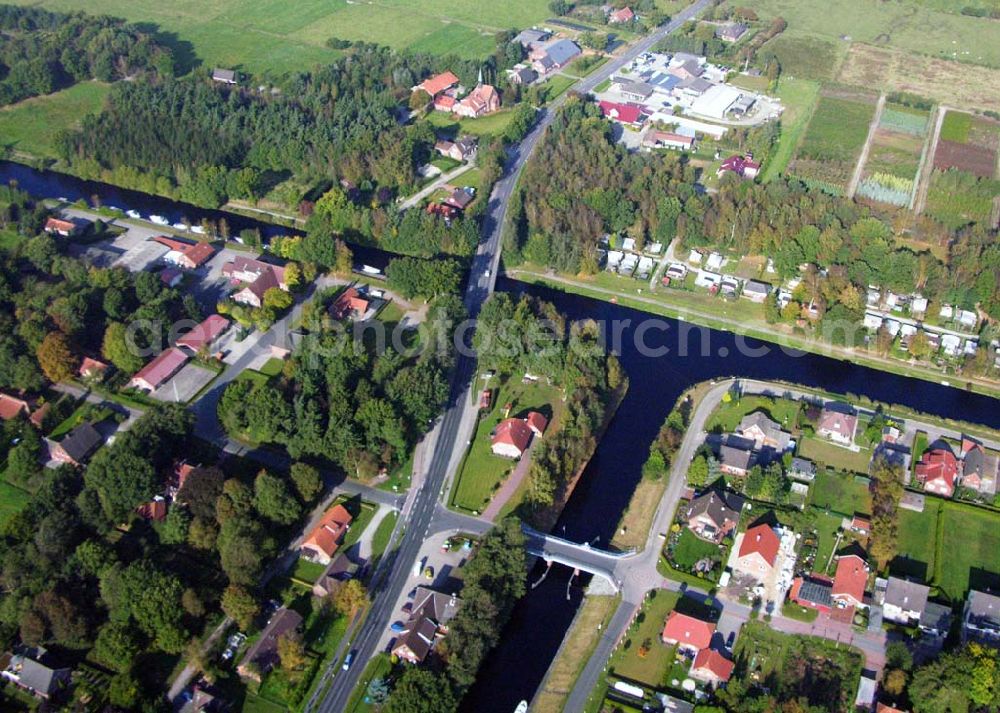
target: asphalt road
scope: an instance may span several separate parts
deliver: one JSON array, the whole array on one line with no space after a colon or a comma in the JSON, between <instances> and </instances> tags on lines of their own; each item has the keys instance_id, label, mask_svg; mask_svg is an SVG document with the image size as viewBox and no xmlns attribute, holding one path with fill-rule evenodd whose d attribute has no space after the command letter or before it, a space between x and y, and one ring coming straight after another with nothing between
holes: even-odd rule
<instances>
[{"instance_id":1,"label":"asphalt road","mask_svg":"<svg viewBox=\"0 0 1000 713\"><path fill-rule=\"evenodd\" d=\"M400 546L392 555L391 569L385 580L374 583L373 604L354 642L355 664L347 671L337 670L327 694L314 710L329 713L343 710L369 659L375 654L381 631L390 623L394 604L399 596L437 513L438 500L448 476L449 466L455 454L468 446L458 438L464 421L467 422L474 406L468 397L468 390L474 379L476 364L472 356L460 356L453 377L449 406L437 427L436 442L424 482L415 496ZM487 298L494 290L500 258L502 232L510 201L522 169L565 99L564 95L551 106L540 111L536 124L520 143L510 149L503 177L496 184L491 195L484 223L484 237L473 259L464 302L470 317L475 318ZM573 87L576 92L587 93L709 5L710 0L698 0L666 25L644 38Z\"/></svg>"}]
</instances>

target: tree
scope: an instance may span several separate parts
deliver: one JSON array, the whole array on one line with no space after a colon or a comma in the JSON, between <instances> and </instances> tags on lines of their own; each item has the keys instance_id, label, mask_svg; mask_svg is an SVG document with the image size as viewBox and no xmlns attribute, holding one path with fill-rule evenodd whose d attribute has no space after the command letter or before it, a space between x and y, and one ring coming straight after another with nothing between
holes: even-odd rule
<instances>
[{"instance_id":1,"label":"tree","mask_svg":"<svg viewBox=\"0 0 1000 713\"><path fill-rule=\"evenodd\" d=\"M290 476L295 487L302 501L306 503L311 503L322 489L322 481L318 470L314 467L304 463L293 463L290 469Z\"/></svg>"},{"instance_id":2,"label":"tree","mask_svg":"<svg viewBox=\"0 0 1000 713\"><path fill-rule=\"evenodd\" d=\"M133 515L136 507L143 502L148 502L154 495L159 484L159 479L154 466L148 459L137 454L129 445L129 440L122 439L117 441L113 446L102 448L94 456L88 465L84 475L86 484L97 492L102 506L109 519L115 523L127 522ZM133 431L125 435L135 435Z\"/></svg>"},{"instance_id":3,"label":"tree","mask_svg":"<svg viewBox=\"0 0 1000 713\"><path fill-rule=\"evenodd\" d=\"M353 269L353 252L344 241L338 239L335 243L335 261L333 267L334 273L340 275L349 275Z\"/></svg>"},{"instance_id":4,"label":"tree","mask_svg":"<svg viewBox=\"0 0 1000 713\"><path fill-rule=\"evenodd\" d=\"M367 605L369 600L367 591L362 583L356 579L350 579L339 588L335 598L335 606L338 611L345 616L352 617Z\"/></svg>"},{"instance_id":5,"label":"tree","mask_svg":"<svg viewBox=\"0 0 1000 713\"><path fill-rule=\"evenodd\" d=\"M397 684L384 709L385 713L450 713L458 710L458 701L447 678L443 674L435 673L429 670L415 667L407 667Z\"/></svg>"},{"instance_id":6,"label":"tree","mask_svg":"<svg viewBox=\"0 0 1000 713\"><path fill-rule=\"evenodd\" d=\"M573 7L571 3L566 0L550 0L548 7L553 14L560 16L567 14Z\"/></svg>"},{"instance_id":7,"label":"tree","mask_svg":"<svg viewBox=\"0 0 1000 713\"><path fill-rule=\"evenodd\" d=\"M79 364L79 360L74 354L67 337L61 332L50 332L42 341L36 352L40 368L49 380L56 383L67 380L73 376Z\"/></svg>"},{"instance_id":8,"label":"tree","mask_svg":"<svg viewBox=\"0 0 1000 713\"><path fill-rule=\"evenodd\" d=\"M873 460L871 471L872 487L872 531L869 544L869 552L882 570L895 557L898 547L898 506L903 493L902 475L900 465L894 465L885 457L878 457Z\"/></svg>"},{"instance_id":9,"label":"tree","mask_svg":"<svg viewBox=\"0 0 1000 713\"><path fill-rule=\"evenodd\" d=\"M302 271L298 264L294 262L290 262L285 265L284 276L284 282L290 290L293 290L300 286L302 281Z\"/></svg>"},{"instance_id":10,"label":"tree","mask_svg":"<svg viewBox=\"0 0 1000 713\"><path fill-rule=\"evenodd\" d=\"M262 470L254 480L254 506L261 515L268 519L281 524L289 524L295 521L301 515L301 507L294 497L289 491L285 481Z\"/></svg>"},{"instance_id":11,"label":"tree","mask_svg":"<svg viewBox=\"0 0 1000 713\"><path fill-rule=\"evenodd\" d=\"M260 611L258 603L251 593L245 588L237 585L230 584L223 593L221 603L222 609L225 614L234 620L239 628L244 631L250 629L254 619Z\"/></svg>"},{"instance_id":12,"label":"tree","mask_svg":"<svg viewBox=\"0 0 1000 713\"><path fill-rule=\"evenodd\" d=\"M293 304L294 299L290 293L277 287L273 287L265 291L263 301L263 308L279 312L288 308Z\"/></svg>"},{"instance_id":13,"label":"tree","mask_svg":"<svg viewBox=\"0 0 1000 713\"><path fill-rule=\"evenodd\" d=\"M704 486L708 481L709 471L707 457L703 454L699 454L693 460L689 468L687 478L689 484L696 488Z\"/></svg>"},{"instance_id":14,"label":"tree","mask_svg":"<svg viewBox=\"0 0 1000 713\"><path fill-rule=\"evenodd\" d=\"M279 637L277 644L278 654L282 669L287 673L298 672L304 667L308 659L306 655L305 648L300 635L294 632L288 632Z\"/></svg>"},{"instance_id":15,"label":"tree","mask_svg":"<svg viewBox=\"0 0 1000 713\"><path fill-rule=\"evenodd\" d=\"M209 521L215 517L217 501L222 494L225 476L221 469L214 467L197 467L190 472L177 496L178 501L186 505L194 516Z\"/></svg>"},{"instance_id":16,"label":"tree","mask_svg":"<svg viewBox=\"0 0 1000 713\"><path fill-rule=\"evenodd\" d=\"M130 673L120 673L111 678L108 693L111 704L125 710L134 710L139 702L141 697L141 691L139 683Z\"/></svg>"},{"instance_id":17,"label":"tree","mask_svg":"<svg viewBox=\"0 0 1000 713\"><path fill-rule=\"evenodd\" d=\"M905 672L899 669L892 669L886 676L883 685L884 689L892 696L897 697L901 695L905 688L907 678Z\"/></svg>"},{"instance_id":18,"label":"tree","mask_svg":"<svg viewBox=\"0 0 1000 713\"><path fill-rule=\"evenodd\" d=\"M133 627L119 622L108 622L99 631L94 646L93 652L96 658L116 671L121 672L127 672L133 664L136 657L142 649L140 643L135 634Z\"/></svg>"},{"instance_id":19,"label":"tree","mask_svg":"<svg viewBox=\"0 0 1000 713\"><path fill-rule=\"evenodd\" d=\"M159 529L160 540L165 544L172 545L184 543L187 539L189 526L192 518L184 508L175 505L169 508L166 518Z\"/></svg>"},{"instance_id":20,"label":"tree","mask_svg":"<svg viewBox=\"0 0 1000 713\"><path fill-rule=\"evenodd\" d=\"M131 374L141 369L144 363L143 358L137 354L135 349L136 345L128 341L126 325L116 322L111 322L106 328L102 343L102 355L121 371L127 374Z\"/></svg>"}]
</instances>

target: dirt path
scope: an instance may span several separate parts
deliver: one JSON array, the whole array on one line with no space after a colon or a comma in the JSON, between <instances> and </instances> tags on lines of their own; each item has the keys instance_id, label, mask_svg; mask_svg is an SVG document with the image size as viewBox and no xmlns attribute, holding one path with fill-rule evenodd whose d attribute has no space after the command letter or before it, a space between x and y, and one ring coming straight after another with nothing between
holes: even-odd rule
<instances>
[{"instance_id":1,"label":"dirt path","mask_svg":"<svg viewBox=\"0 0 1000 713\"><path fill-rule=\"evenodd\" d=\"M487 508L482 513L481 518L491 521L497 520L502 509L514 495L529 472L532 454L538 439L533 438L529 448L521 457L513 471L503 483L500 489L496 492Z\"/></svg>"},{"instance_id":2,"label":"dirt path","mask_svg":"<svg viewBox=\"0 0 1000 713\"><path fill-rule=\"evenodd\" d=\"M936 150L945 115L949 109L946 105L939 106L934 130L930 140L929 150L927 151L919 178L919 185L917 195L913 207L914 213L919 216L926 207L927 197L934 164Z\"/></svg>"},{"instance_id":3,"label":"dirt path","mask_svg":"<svg viewBox=\"0 0 1000 713\"><path fill-rule=\"evenodd\" d=\"M856 164L852 177L847 189L847 197L853 199L863 174L863 170L867 161L874 135L878 127L886 102L886 94L882 93L879 97L876 107L875 113L870 123L867 137L864 146Z\"/></svg>"}]
</instances>

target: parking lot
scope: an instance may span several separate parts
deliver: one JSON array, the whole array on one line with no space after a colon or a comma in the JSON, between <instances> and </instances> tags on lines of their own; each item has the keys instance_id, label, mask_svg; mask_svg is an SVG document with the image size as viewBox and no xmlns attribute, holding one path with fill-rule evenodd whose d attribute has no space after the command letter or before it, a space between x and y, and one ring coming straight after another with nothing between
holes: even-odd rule
<instances>
[{"instance_id":1,"label":"parking lot","mask_svg":"<svg viewBox=\"0 0 1000 713\"><path fill-rule=\"evenodd\" d=\"M152 398L166 402L187 403L217 376L216 372L197 365L193 363L188 363L175 375L151 394Z\"/></svg>"}]
</instances>

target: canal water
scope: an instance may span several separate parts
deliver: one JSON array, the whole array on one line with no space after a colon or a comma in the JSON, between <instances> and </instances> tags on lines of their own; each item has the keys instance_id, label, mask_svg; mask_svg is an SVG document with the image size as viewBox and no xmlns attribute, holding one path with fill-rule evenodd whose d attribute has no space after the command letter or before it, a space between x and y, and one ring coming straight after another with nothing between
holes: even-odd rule
<instances>
[{"instance_id":1,"label":"canal water","mask_svg":"<svg viewBox=\"0 0 1000 713\"><path fill-rule=\"evenodd\" d=\"M552 302L570 320L593 319L621 326L619 356L630 381L630 389L554 529L557 534L581 542L608 543L639 479L649 446L676 400L691 384L731 376L792 382L841 394L857 394L931 414L1000 428L1000 410L996 399L937 384L899 376L818 355L783 351L768 343L650 315L629 308L501 278L496 288L514 294L527 293ZM532 699L583 597L579 582L568 588L570 570L556 566L542 584L518 602L499 646L488 656L476 684L463 701L463 710L472 713L511 713L521 699ZM38 171L12 162L0 161L0 182L16 180L23 189L36 196L63 197L73 201L99 195L103 204L166 217L171 222L227 219L234 233L245 228L258 228L265 237L296 232L225 212L200 209L186 204L55 173ZM370 247L355 247L355 259L383 268L391 255ZM652 330L641 326L651 320L657 320ZM641 333L645 348L638 347Z\"/></svg>"}]
</instances>

